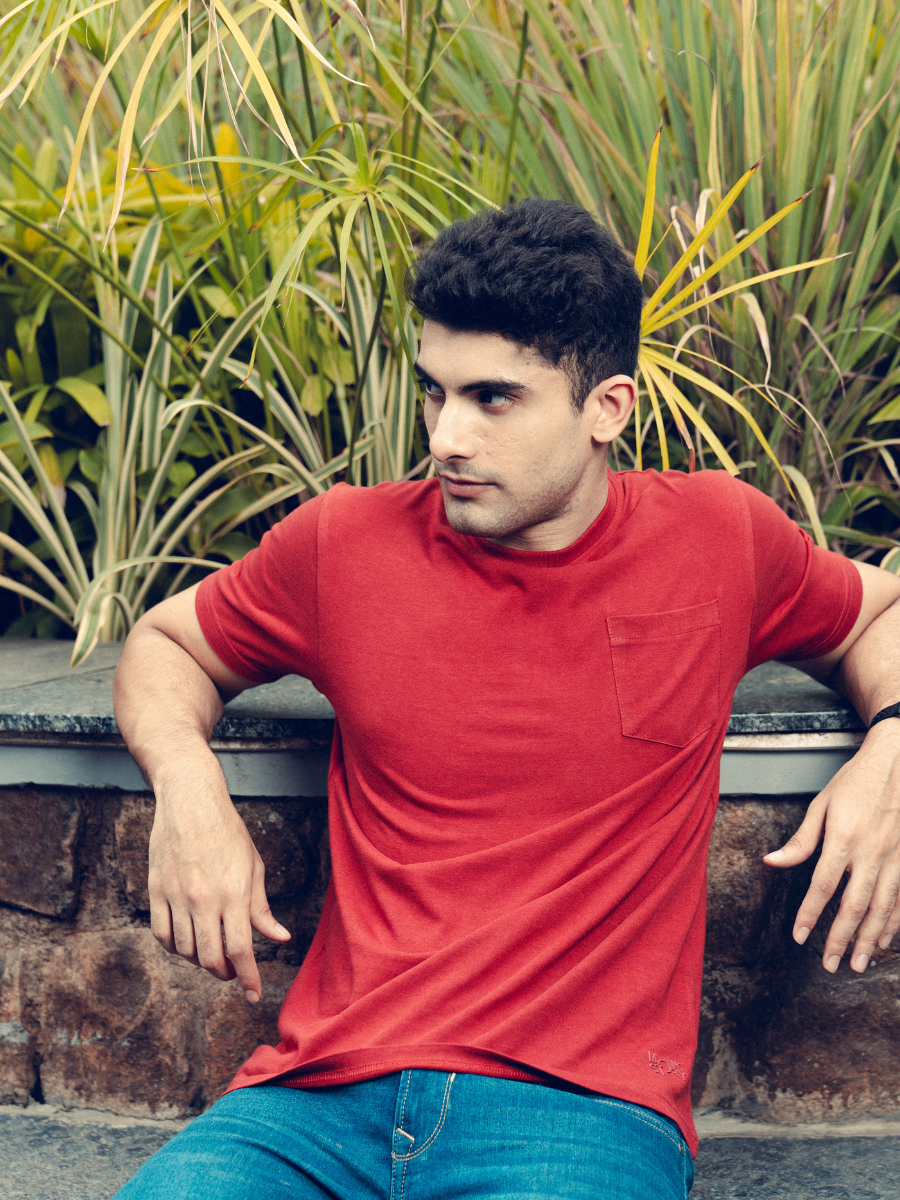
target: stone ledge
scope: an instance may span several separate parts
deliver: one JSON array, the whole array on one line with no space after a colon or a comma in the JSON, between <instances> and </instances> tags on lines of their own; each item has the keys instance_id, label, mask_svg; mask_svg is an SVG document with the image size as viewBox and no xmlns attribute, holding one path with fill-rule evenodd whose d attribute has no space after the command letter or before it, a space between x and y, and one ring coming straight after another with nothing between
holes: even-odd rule
<instances>
[{"instance_id":1,"label":"stone ledge","mask_svg":"<svg viewBox=\"0 0 900 1200\"><path fill-rule=\"evenodd\" d=\"M84 665L73 669L68 666L72 643L0 638L0 732L110 737L118 734L112 710L112 679L121 649L120 644L100 644ZM732 734L857 730L864 728L856 714L839 695L784 664L768 663L748 673L736 692L728 732ZM252 739L299 738L328 743L334 714L330 703L307 680L292 676L251 690L228 703L214 736L226 739Z\"/></svg>"}]
</instances>

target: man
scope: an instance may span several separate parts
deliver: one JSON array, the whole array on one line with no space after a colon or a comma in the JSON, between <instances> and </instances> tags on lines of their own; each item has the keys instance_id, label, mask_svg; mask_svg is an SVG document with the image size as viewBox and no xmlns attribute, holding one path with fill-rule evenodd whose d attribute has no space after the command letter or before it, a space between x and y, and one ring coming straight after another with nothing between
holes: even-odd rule
<instances>
[{"instance_id":1,"label":"man","mask_svg":"<svg viewBox=\"0 0 900 1200\"><path fill-rule=\"evenodd\" d=\"M265 900L262 865L206 743L228 696L291 671L309 677L334 705L337 721L329 784L333 877L316 937L281 1012L279 1047L259 1047L222 1100L140 1169L122 1197L548 1197L685 1198L693 1178L689 1082L699 1014L706 853L716 800L720 752L735 686L748 668L769 658L789 659L821 678L835 678L867 720L900 699L900 583L887 573L819 549L767 498L722 472L608 473L606 452L632 414L641 289L627 257L583 209L536 199L450 227L420 259L409 294L424 319L418 368L437 479L365 489L337 487L291 514L244 560L148 612L129 637L116 680L119 726L158 797L149 868L153 932L165 948L260 996L250 932L286 941ZM825 968L834 970L855 933L854 970L900 927L899 721L876 722L857 756L815 801L797 835L767 861L789 867L806 859L825 830L824 850L794 930L802 943L846 870L852 875L825 948Z\"/></svg>"}]
</instances>

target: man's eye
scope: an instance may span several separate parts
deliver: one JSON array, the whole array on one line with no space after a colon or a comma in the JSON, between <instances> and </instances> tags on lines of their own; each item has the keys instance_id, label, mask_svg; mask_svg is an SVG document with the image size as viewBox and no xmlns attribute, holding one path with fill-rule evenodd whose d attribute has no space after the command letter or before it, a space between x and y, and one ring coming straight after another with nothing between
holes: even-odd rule
<instances>
[{"instance_id":1,"label":"man's eye","mask_svg":"<svg viewBox=\"0 0 900 1200\"><path fill-rule=\"evenodd\" d=\"M482 394L482 404L491 408L500 408L511 403L510 398L502 394L496 393L486 393Z\"/></svg>"},{"instance_id":2,"label":"man's eye","mask_svg":"<svg viewBox=\"0 0 900 1200\"><path fill-rule=\"evenodd\" d=\"M422 384L425 394L431 398L438 399L443 396L443 390L438 384L429 381Z\"/></svg>"}]
</instances>

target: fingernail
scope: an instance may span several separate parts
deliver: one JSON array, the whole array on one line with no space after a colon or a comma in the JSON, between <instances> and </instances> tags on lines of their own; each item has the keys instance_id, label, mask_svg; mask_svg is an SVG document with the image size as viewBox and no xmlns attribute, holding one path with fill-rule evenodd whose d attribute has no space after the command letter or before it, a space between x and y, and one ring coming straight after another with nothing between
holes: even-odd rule
<instances>
[{"instance_id":1,"label":"fingernail","mask_svg":"<svg viewBox=\"0 0 900 1200\"><path fill-rule=\"evenodd\" d=\"M794 934L794 939L797 944L803 945L809 936L810 932L809 928L804 926L796 930Z\"/></svg>"},{"instance_id":2,"label":"fingernail","mask_svg":"<svg viewBox=\"0 0 900 1200\"><path fill-rule=\"evenodd\" d=\"M278 931L283 934L290 936L289 932L284 926L277 922L276 926Z\"/></svg>"},{"instance_id":3,"label":"fingernail","mask_svg":"<svg viewBox=\"0 0 900 1200\"><path fill-rule=\"evenodd\" d=\"M856 959L855 964L855 969L861 973L865 970L870 960L868 955L864 954L860 954Z\"/></svg>"},{"instance_id":4,"label":"fingernail","mask_svg":"<svg viewBox=\"0 0 900 1200\"><path fill-rule=\"evenodd\" d=\"M784 849L778 849L765 855L764 858L768 859L772 859L784 857L785 853Z\"/></svg>"},{"instance_id":5,"label":"fingernail","mask_svg":"<svg viewBox=\"0 0 900 1200\"><path fill-rule=\"evenodd\" d=\"M889 948L893 939L893 935L885 934L879 940L879 946L885 950Z\"/></svg>"},{"instance_id":6,"label":"fingernail","mask_svg":"<svg viewBox=\"0 0 900 1200\"><path fill-rule=\"evenodd\" d=\"M840 957L836 955L832 955L827 961L825 965L827 970L831 973L837 972L840 962Z\"/></svg>"},{"instance_id":7,"label":"fingernail","mask_svg":"<svg viewBox=\"0 0 900 1200\"><path fill-rule=\"evenodd\" d=\"M259 998L258 993L247 988L244 992L246 998L250 1003L254 1003L258 1002Z\"/></svg>"}]
</instances>

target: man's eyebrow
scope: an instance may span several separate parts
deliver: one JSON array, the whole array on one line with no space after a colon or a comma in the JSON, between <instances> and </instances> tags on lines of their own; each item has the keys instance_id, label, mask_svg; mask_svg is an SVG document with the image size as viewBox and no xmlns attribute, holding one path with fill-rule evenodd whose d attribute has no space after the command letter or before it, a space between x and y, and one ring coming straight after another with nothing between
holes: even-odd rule
<instances>
[{"instance_id":1,"label":"man's eyebrow","mask_svg":"<svg viewBox=\"0 0 900 1200\"><path fill-rule=\"evenodd\" d=\"M495 392L503 394L509 392L526 392L530 390L528 385L508 377L501 378L477 380L466 384L458 389L462 394L469 394L477 392ZM420 382L440 386L427 372L416 363L414 369L416 375Z\"/></svg>"}]
</instances>

